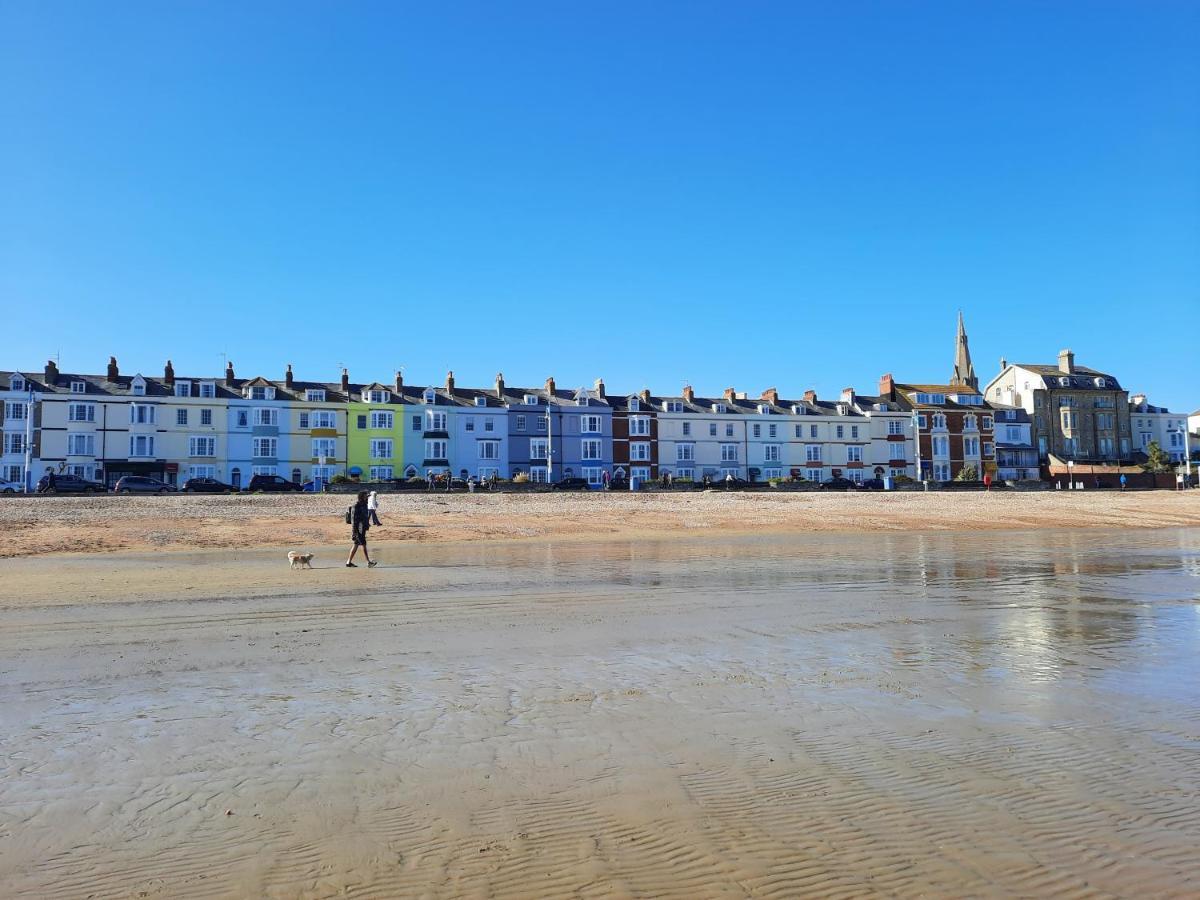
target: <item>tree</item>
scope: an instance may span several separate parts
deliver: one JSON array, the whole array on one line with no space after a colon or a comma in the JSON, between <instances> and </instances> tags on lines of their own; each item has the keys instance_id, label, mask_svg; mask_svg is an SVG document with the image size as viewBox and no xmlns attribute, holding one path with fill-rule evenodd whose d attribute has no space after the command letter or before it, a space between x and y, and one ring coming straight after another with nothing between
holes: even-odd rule
<instances>
[{"instance_id":1,"label":"tree","mask_svg":"<svg viewBox=\"0 0 1200 900\"><path fill-rule=\"evenodd\" d=\"M974 465L964 465L958 474L955 478L956 481L965 482L972 482L978 480L978 471Z\"/></svg>"},{"instance_id":2,"label":"tree","mask_svg":"<svg viewBox=\"0 0 1200 900\"><path fill-rule=\"evenodd\" d=\"M1156 441L1151 441L1147 448L1147 462L1140 465L1145 472L1156 474L1173 472L1174 466L1169 456Z\"/></svg>"}]
</instances>

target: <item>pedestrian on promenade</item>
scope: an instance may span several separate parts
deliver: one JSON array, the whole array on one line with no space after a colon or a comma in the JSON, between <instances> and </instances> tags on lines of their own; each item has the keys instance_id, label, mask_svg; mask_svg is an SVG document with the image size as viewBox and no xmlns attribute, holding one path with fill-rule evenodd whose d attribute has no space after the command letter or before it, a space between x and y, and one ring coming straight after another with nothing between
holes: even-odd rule
<instances>
[{"instance_id":1,"label":"pedestrian on promenade","mask_svg":"<svg viewBox=\"0 0 1200 900\"><path fill-rule=\"evenodd\" d=\"M368 496L367 505L371 524L382 526L378 516L378 505L377 492L373 489Z\"/></svg>"},{"instance_id":2,"label":"pedestrian on promenade","mask_svg":"<svg viewBox=\"0 0 1200 900\"><path fill-rule=\"evenodd\" d=\"M426 475L426 487L427 491L432 491L435 486L436 477L431 469Z\"/></svg>"},{"instance_id":3,"label":"pedestrian on promenade","mask_svg":"<svg viewBox=\"0 0 1200 900\"><path fill-rule=\"evenodd\" d=\"M451 470L447 469L445 473L446 487L446 492L451 492L453 478Z\"/></svg>"},{"instance_id":4,"label":"pedestrian on promenade","mask_svg":"<svg viewBox=\"0 0 1200 900\"><path fill-rule=\"evenodd\" d=\"M603 490L609 490L610 486L610 475L606 468L602 473L601 477Z\"/></svg>"},{"instance_id":5,"label":"pedestrian on promenade","mask_svg":"<svg viewBox=\"0 0 1200 900\"><path fill-rule=\"evenodd\" d=\"M350 523L352 527L352 550L345 566L350 567L357 567L353 561L360 547L361 547L368 566L373 567L377 564L369 558L367 543L367 533L370 526L368 504L368 491L359 491L357 501L350 510Z\"/></svg>"},{"instance_id":6,"label":"pedestrian on promenade","mask_svg":"<svg viewBox=\"0 0 1200 900\"><path fill-rule=\"evenodd\" d=\"M731 490L734 482L734 478L731 472L727 472L725 480L725 487L727 491Z\"/></svg>"},{"instance_id":7,"label":"pedestrian on promenade","mask_svg":"<svg viewBox=\"0 0 1200 900\"><path fill-rule=\"evenodd\" d=\"M1120 482L1120 487L1121 491L1125 491L1126 487L1126 474L1122 473L1119 480Z\"/></svg>"}]
</instances>

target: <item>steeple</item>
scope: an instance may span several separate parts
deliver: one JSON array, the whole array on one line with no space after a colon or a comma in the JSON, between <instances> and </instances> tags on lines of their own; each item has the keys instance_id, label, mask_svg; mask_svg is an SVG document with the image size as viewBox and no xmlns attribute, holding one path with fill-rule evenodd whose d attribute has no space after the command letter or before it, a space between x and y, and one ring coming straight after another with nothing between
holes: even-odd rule
<instances>
[{"instance_id":1,"label":"steeple","mask_svg":"<svg viewBox=\"0 0 1200 900\"><path fill-rule=\"evenodd\" d=\"M950 380L950 385L965 386L978 391L978 381L971 360L962 312L960 310L958 316L958 326L956 342L955 361L953 374Z\"/></svg>"}]
</instances>

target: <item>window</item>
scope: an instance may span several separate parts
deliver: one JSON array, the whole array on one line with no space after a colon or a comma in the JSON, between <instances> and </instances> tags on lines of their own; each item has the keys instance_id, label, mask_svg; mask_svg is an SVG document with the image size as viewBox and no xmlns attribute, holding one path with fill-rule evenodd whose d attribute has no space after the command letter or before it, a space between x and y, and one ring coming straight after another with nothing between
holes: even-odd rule
<instances>
[{"instance_id":1,"label":"window","mask_svg":"<svg viewBox=\"0 0 1200 900\"><path fill-rule=\"evenodd\" d=\"M68 406L68 420L72 422L95 422L95 405L90 403L70 403ZM15 416L9 415L9 418L24 418L24 414L25 404L12 404L20 407L21 416Z\"/></svg>"},{"instance_id":2,"label":"window","mask_svg":"<svg viewBox=\"0 0 1200 900\"><path fill-rule=\"evenodd\" d=\"M252 439L252 455L257 458L274 458L277 454L277 438L271 437L256 437Z\"/></svg>"},{"instance_id":3,"label":"window","mask_svg":"<svg viewBox=\"0 0 1200 900\"><path fill-rule=\"evenodd\" d=\"M483 396L476 396L474 399L474 405L478 407L485 407L487 404L487 398Z\"/></svg>"},{"instance_id":4,"label":"window","mask_svg":"<svg viewBox=\"0 0 1200 900\"><path fill-rule=\"evenodd\" d=\"M694 479L694 469L690 467L681 467L677 468L674 476L676 480L685 479L691 480Z\"/></svg>"},{"instance_id":5,"label":"window","mask_svg":"<svg viewBox=\"0 0 1200 900\"><path fill-rule=\"evenodd\" d=\"M311 440L311 458L331 458L336 456L336 438L315 438Z\"/></svg>"},{"instance_id":6,"label":"window","mask_svg":"<svg viewBox=\"0 0 1200 900\"><path fill-rule=\"evenodd\" d=\"M484 432L494 432L495 428L495 421L494 417L488 417L484 418Z\"/></svg>"},{"instance_id":7,"label":"window","mask_svg":"<svg viewBox=\"0 0 1200 900\"><path fill-rule=\"evenodd\" d=\"M411 418L411 424L412 430L417 431L422 431L422 417L419 415L413 415Z\"/></svg>"},{"instance_id":8,"label":"window","mask_svg":"<svg viewBox=\"0 0 1200 900\"><path fill-rule=\"evenodd\" d=\"M844 439L844 426L840 425L837 425L835 430L837 439Z\"/></svg>"},{"instance_id":9,"label":"window","mask_svg":"<svg viewBox=\"0 0 1200 900\"><path fill-rule=\"evenodd\" d=\"M191 436L189 439L189 457L215 457L216 453L216 442L215 437L209 436Z\"/></svg>"},{"instance_id":10,"label":"window","mask_svg":"<svg viewBox=\"0 0 1200 900\"><path fill-rule=\"evenodd\" d=\"M215 398L215 382L200 382L200 398Z\"/></svg>"},{"instance_id":11,"label":"window","mask_svg":"<svg viewBox=\"0 0 1200 900\"><path fill-rule=\"evenodd\" d=\"M68 435L68 447L67 451L68 455L79 455L94 456L95 447L94 434L72 433Z\"/></svg>"},{"instance_id":12,"label":"window","mask_svg":"<svg viewBox=\"0 0 1200 900\"><path fill-rule=\"evenodd\" d=\"M916 403L923 405L943 405L946 401L945 394L939 393L916 393Z\"/></svg>"},{"instance_id":13,"label":"window","mask_svg":"<svg viewBox=\"0 0 1200 900\"><path fill-rule=\"evenodd\" d=\"M993 417L989 415L983 415L982 418L982 426L983 430L989 430L993 429Z\"/></svg>"},{"instance_id":14,"label":"window","mask_svg":"<svg viewBox=\"0 0 1200 900\"><path fill-rule=\"evenodd\" d=\"M130 457L154 457L154 435L130 435Z\"/></svg>"},{"instance_id":15,"label":"window","mask_svg":"<svg viewBox=\"0 0 1200 900\"><path fill-rule=\"evenodd\" d=\"M892 419L887 421L887 433L890 435L899 435L903 434L903 423L898 420Z\"/></svg>"},{"instance_id":16,"label":"window","mask_svg":"<svg viewBox=\"0 0 1200 900\"><path fill-rule=\"evenodd\" d=\"M547 467L543 466L531 466L528 473L530 481L534 483L546 483L548 479Z\"/></svg>"},{"instance_id":17,"label":"window","mask_svg":"<svg viewBox=\"0 0 1200 900\"><path fill-rule=\"evenodd\" d=\"M1114 421L1114 413L1096 413L1096 425L1098 430L1112 430Z\"/></svg>"},{"instance_id":18,"label":"window","mask_svg":"<svg viewBox=\"0 0 1200 900\"><path fill-rule=\"evenodd\" d=\"M695 458L695 445L690 443L682 443L676 445L676 454L677 462L694 462Z\"/></svg>"},{"instance_id":19,"label":"window","mask_svg":"<svg viewBox=\"0 0 1200 900\"><path fill-rule=\"evenodd\" d=\"M188 423L188 409L176 409L176 422L177 426L186 426Z\"/></svg>"},{"instance_id":20,"label":"window","mask_svg":"<svg viewBox=\"0 0 1200 900\"><path fill-rule=\"evenodd\" d=\"M768 444L764 446L764 460L767 462L779 462L781 458L781 449L779 445Z\"/></svg>"},{"instance_id":21,"label":"window","mask_svg":"<svg viewBox=\"0 0 1200 900\"><path fill-rule=\"evenodd\" d=\"M277 466L273 465L252 465L252 475L256 475L273 476L277 474Z\"/></svg>"},{"instance_id":22,"label":"window","mask_svg":"<svg viewBox=\"0 0 1200 900\"><path fill-rule=\"evenodd\" d=\"M581 433L594 433L598 434L602 432L601 417L597 415L584 415L580 417L580 429Z\"/></svg>"},{"instance_id":23,"label":"window","mask_svg":"<svg viewBox=\"0 0 1200 900\"><path fill-rule=\"evenodd\" d=\"M1071 430L1077 427L1077 414L1069 409L1064 409L1061 411L1062 429L1065 431Z\"/></svg>"},{"instance_id":24,"label":"window","mask_svg":"<svg viewBox=\"0 0 1200 900\"><path fill-rule=\"evenodd\" d=\"M133 395L138 396L144 396L146 391L146 385L144 381L136 378L132 383L131 390Z\"/></svg>"},{"instance_id":25,"label":"window","mask_svg":"<svg viewBox=\"0 0 1200 900\"><path fill-rule=\"evenodd\" d=\"M376 430L392 430L394 422L394 416L393 412L389 411L372 410L370 413L370 428Z\"/></svg>"},{"instance_id":26,"label":"window","mask_svg":"<svg viewBox=\"0 0 1200 900\"><path fill-rule=\"evenodd\" d=\"M464 421L464 432L475 432L475 423L472 417L467 417Z\"/></svg>"},{"instance_id":27,"label":"window","mask_svg":"<svg viewBox=\"0 0 1200 900\"><path fill-rule=\"evenodd\" d=\"M10 385L10 390L15 391L25 391L25 381L20 375L15 375L11 378ZM9 479L13 481L17 479Z\"/></svg>"},{"instance_id":28,"label":"window","mask_svg":"<svg viewBox=\"0 0 1200 900\"><path fill-rule=\"evenodd\" d=\"M685 436L691 436L691 422L683 422L681 427L682 429L682 434Z\"/></svg>"},{"instance_id":29,"label":"window","mask_svg":"<svg viewBox=\"0 0 1200 900\"><path fill-rule=\"evenodd\" d=\"M387 403L390 399L390 392L382 390L375 389L365 392L364 402L374 404Z\"/></svg>"},{"instance_id":30,"label":"window","mask_svg":"<svg viewBox=\"0 0 1200 900\"><path fill-rule=\"evenodd\" d=\"M634 466L630 469L631 478L636 479L641 482L646 482L650 480L650 468Z\"/></svg>"},{"instance_id":31,"label":"window","mask_svg":"<svg viewBox=\"0 0 1200 900\"><path fill-rule=\"evenodd\" d=\"M23 453L25 448L24 434L19 432L4 433L3 440L3 449L5 453L16 454Z\"/></svg>"},{"instance_id":32,"label":"window","mask_svg":"<svg viewBox=\"0 0 1200 900\"><path fill-rule=\"evenodd\" d=\"M976 417L973 415L965 415L963 421L963 430L976 430Z\"/></svg>"},{"instance_id":33,"label":"window","mask_svg":"<svg viewBox=\"0 0 1200 900\"><path fill-rule=\"evenodd\" d=\"M537 430L540 432L546 432L548 427L548 416L539 416L537 419Z\"/></svg>"},{"instance_id":34,"label":"window","mask_svg":"<svg viewBox=\"0 0 1200 900\"><path fill-rule=\"evenodd\" d=\"M629 419L629 432L630 436L648 436L650 433L650 421L648 417L642 416L631 416Z\"/></svg>"},{"instance_id":35,"label":"window","mask_svg":"<svg viewBox=\"0 0 1200 900\"><path fill-rule=\"evenodd\" d=\"M811 482L821 482L823 479L823 470L818 468L808 468L806 474L806 479Z\"/></svg>"},{"instance_id":36,"label":"window","mask_svg":"<svg viewBox=\"0 0 1200 900\"><path fill-rule=\"evenodd\" d=\"M649 461L651 457L650 454L650 444L646 442L632 442L630 445L630 459L634 461Z\"/></svg>"},{"instance_id":37,"label":"window","mask_svg":"<svg viewBox=\"0 0 1200 900\"><path fill-rule=\"evenodd\" d=\"M858 439L859 435L859 426L855 425L856 426L851 426L851 439Z\"/></svg>"},{"instance_id":38,"label":"window","mask_svg":"<svg viewBox=\"0 0 1200 900\"><path fill-rule=\"evenodd\" d=\"M602 442L598 439L586 439L581 442L581 458L584 460L600 460L602 457Z\"/></svg>"},{"instance_id":39,"label":"window","mask_svg":"<svg viewBox=\"0 0 1200 900\"><path fill-rule=\"evenodd\" d=\"M310 414L306 412L302 412L298 414L298 426L300 430L308 430L310 427Z\"/></svg>"},{"instance_id":40,"label":"window","mask_svg":"<svg viewBox=\"0 0 1200 900\"><path fill-rule=\"evenodd\" d=\"M721 444L721 462L737 462L738 458L738 444Z\"/></svg>"},{"instance_id":41,"label":"window","mask_svg":"<svg viewBox=\"0 0 1200 900\"><path fill-rule=\"evenodd\" d=\"M710 423L709 428L709 434L714 437L717 436L718 431L718 427L716 423Z\"/></svg>"},{"instance_id":42,"label":"window","mask_svg":"<svg viewBox=\"0 0 1200 900\"><path fill-rule=\"evenodd\" d=\"M711 407L715 413L722 414L726 413L727 409L726 405L723 403L716 403Z\"/></svg>"},{"instance_id":43,"label":"window","mask_svg":"<svg viewBox=\"0 0 1200 900\"><path fill-rule=\"evenodd\" d=\"M539 398L535 395L529 394L525 394L523 397L523 401L524 405L532 405L536 406L539 402Z\"/></svg>"},{"instance_id":44,"label":"window","mask_svg":"<svg viewBox=\"0 0 1200 900\"><path fill-rule=\"evenodd\" d=\"M906 460L906 451L904 443L893 442L889 444L890 450L889 459L894 462Z\"/></svg>"},{"instance_id":45,"label":"window","mask_svg":"<svg viewBox=\"0 0 1200 900\"><path fill-rule=\"evenodd\" d=\"M237 427L243 428L248 427L248 412L244 410L238 410L236 414L236 419Z\"/></svg>"},{"instance_id":46,"label":"window","mask_svg":"<svg viewBox=\"0 0 1200 900\"><path fill-rule=\"evenodd\" d=\"M918 428L923 429L927 428L927 419L924 414L920 414L916 416Z\"/></svg>"},{"instance_id":47,"label":"window","mask_svg":"<svg viewBox=\"0 0 1200 900\"><path fill-rule=\"evenodd\" d=\"M761 437L761 424L755 422L752 427L752 433L753 437L757 438Z\"/></svg>"},{"instance_id":48,"label":"window","mask_svg":"<svg viewBox=\"0 0 1200 900\"><path fill-rule=\"evenodd\" d=\"M968 437L964 439L964 455L969 456L979 456L980 442L978 437Z\"/></svg>"},{"instance_id":49,"label":"window","mask_svg":"<svg viewBox=\"0 0 1200 900\"><path fill-rule=\"evenodd\" d=\"M818 436L818 426L814 424L810 426L809 431L809 435L810 439L816 439Z\"/></svg>"},{"instance_id":50,"label":"window","mask_svg":"<svg viewBox=\"0 0 1200 900\"><path fill-rule=\"evenodd\" d=\"M256 386L250 388L249 399L256 400L273 400L275 397L275 387Z\"/></svg>"},{"instance_id":51,"label":"window","mask_svg":"<svg viewBox=\"0 0 1200 900\"><path fill-rule=\"evenodd\" d=\"M862 446L851 445L847 447L847 461L862 463Z\"/></svg>"},{"instance_id":52,"label":"window","mask_svg":"<svg viewBox=\"0 0 1200 900\"><path fill-rule=\"evenodd\" d=\"M526 415L517 415L515 418L515 427L517 431L524 432L526 429Z\"/></svg>"},{"instance_id":53,"label":"window","mask_svg":"<svg viewBox=\"0 0 1200 900\"><path fill-rule=\"evenodd\" d=\"M478 454L480 459L489 460L495 460L499 459L499 450L500 442L497 440L486 440L478 440Z\"/></svg>"},{"instance_id":54,"label":"window","mask_svg":"<svg viewBox=\"0 0 1200 900\"><path fill-rule=\"evenodd\" d=\"M946 463L935 463L933 466L934 480L939 481L950 481L950 465Z\"/></svg>"},{"instance_id":55,"label":"window","mask_svg":"<svg viewBox=\"0 0 1200 900\"><path fill-rule=\"evenodd\" d=\"M667 401L664 407L666 412L679 413L683 411L683 405L681 401Z\"/></svg>"},{"instance_id":56,"label":"window","mask_svg":"<svg viewBox=\"0 0 1200 900\"><path fill-rule=\"evenodd\" d=\"M392 480L394 468L389 465L375 465L369 467L369 479L372 481L387 481Z\"/></svg>"},{"instance_id":57,"label":"window","mask_svg":"<svg viewBox=\"0 0 1200 900\"><path fill-rule=\"evenodd\" d=\"M156 407L143 404L130 404L130 420L131 424L154 424L156 418L155 413Z\"/></svg>"},{"instance_id":58,"label":"window","mask_svg":"<svg viewBox=\"0 0 1200 900\"><path fill-rule=\"evenodd\" d=\"M200 409L200 424L203 426L212 426L212 409Z\"/></svg>"},{"instance_id":59,"label":"window","mask_svg":"<svg viewBox=\"0 0 1200 900\"><path fill-rule=\"evenodd\" d=\"M819 444L810 444L806 446L806 462L820 462L822 459L822 446Z\"/></svg>"},{"instance_id":60,"label":"window","mask_svg":"<svg viewBox=\"0 0 1200 900\"><path fill-rule=\"evenodd\" d=\"M191 464L188 468L188 474L189 478L207 478L211 479L216 477L215 466L211 465L197 464Z\"/></svg>"},{"instance_id":61,"label":"window","mask_svg":"<svg viewBox=\"0 0 1200 900\"><path fill-rule=\"evenodd\" d=\"M946 429L946 416L941 413L936 413L932 415L933 428L938 429Z\"/></svg>"},{"instance_id":62,"label":"window","mask_svg":"<svg viewBox=\"0 0 1200 900\"><path fill-rule=\"evenodd\" d=\"M988 457L995 457L995 445L991 442L985 442L983 445L983 456Z\"/></svg>"},{"instance_id":63,"label":"window","mask_svg":"<svg viewBox=\"0 0 1200 900\"><path fill-rule=\"evenodd\" d=\"M72 381L70 384L70 389L71 393L76 393L81 394L86 392L86 383L82 381Z\"/></svg>"},{"instance_id":64,"label":"window","mask_svg":"<svg viewBox=\"0 0 1200 900\"><path fill-rule=\"evenodd\" d=\"M628 403L628 411L633 412L640 411L640 400L637 398L629 398Z\"/></svg>"},{"instance_id":65,"label":"window","mask_svg":"<svg viewBox=\"0 0 1200 900\"><path fill-rule=\"evenodd\" d=\"M582 477L587 481L589 485L597 486L602 484L602 475L603 469L599 467L583 467L581 470Z\"/></svg>"},{"instance_id":66,"label":"window","mask_svg":"<svg viewBox=\"0 0 1200 900\"><path fill-rule=\"evenodd\" d=\"M334 476L334 466L328 465L315 465L311 467L311 477L315 479L329 480Z\"/></svg>"},{"instance_id":67,"label":"window","mask_svg":"<svg viewBox=\"0 0 1200 900\"><path fill-rule=\"evenodd\" d=\"M174 395L177 397L191 397L191 383L185 381L183 382L176 382L174 389Z\"/></svg>"},{"instance_id":68,"label":"window","mask_svg":"<svg viewBox=\"0 0 1200 900\"><path fill-rule=\"evenodd\" d=\"M548 459L548 454L547 441L543 439L534 439L530 441L530 459Z\"/></svg>"},{"instance_id":69,"label":"window","mask_svg":"<svg viewBox=\"0 0 1200 900\"><path fill-rule=\"evenodd\" d=\"M375 459L390 459L393 455L393 441L390 439L370 439L370 458Z\"/></svg>"},{"instance_id":70,"label":"window","mask_svg":"<svg viewBox=\"0 0 1200 900\"><path fill-rule=\"evenodd\" d=\"M423 402L428 405L434 404L436 400L435 390L431 388L428 388L423 391Z\"/></svg>"},{"instance_id":71,"label":"window","mask_svg":"<svg viewBox=\"0 0 1200 900\"><path fill-rule=\"evenodd\" d=\"M863 473L862 469L857 468L848 470L845 474L847 478L857 484L861 484L863 480Z\"/></svg>"},{"instance_id":72,"label":"window","mask_svg":"<svg viewBox=\"0 0 1200 900\"><path fill-rule=\"evenodd\" d=\"M278 422L278 410L274 408L255 408L254 413L254 424L257 426L277 426Z\"/></svg>"},{"instance_id":73,"label":"window","mask_svg":"<svg viewBox=\"0 0 1200 900\"><path fill-rule=\"evenodd\" d=\"M358 430L364 430L367 428L368 418L367 414L360 414L356 416L356 425Z\"/></svg>"},{"instance_id":74,"label":"window","mask_svg":"<svg viewBox=\"0 0 1200 900\"><path fill-rule=\"evenodd\" d=\"M725 437L733 437L734 433L734 428L733 424L725 424Z\"/></svg>"},{"instance_id":75,"label":"window","mask_svg":"<svg viewBox=\"0 0 1200 900\"><path fill-rule=\"evenodd\" d=\"M19 401L6 401L4 409L5 411L5 418L11 420L25 420L27 411L27 404ZM90 404L71 404L71 407L81 407L90 406ZM94 421L94 409L91 417L85 421Z\"/></svg>"},{"instance_id":76,"label":"window","mask_svg":"<svg viewBox=\"0 0 1200 900\"><path fill-rule=\"evenodd\" d=\"M934 456L949 456L949 438L946 436L935 436L932 440L932 452Z\"/></svg>"},{"instance_id":77,"label":"window","mask_svg":"<svg viewBox=\"0 0 1200 900\"><path fill-rule=\"evenodd\" d=\"M326 391L323 389L306 389L305 394L305 398L306 402L326 402Z\"/></svg>"},{"instance_id":78,"label":"window","mask_svg":"<svg viewBox=\"0 0 1200 900\"><path fill-rule=\"evenodd\" d=\"M425 459L446 459L448 455L448 442L443 439L431 439L425 441Z\"/></svg>"},{"instance_id":79,"label":"window","mask_svg":"<svg viewBox=\"0 0 1200 900\"><path fill-rule=\"evenodd\" d=\"M426 431L447 431L447 415L445 412L427 411L426 416Z\"/></svg>"}]
</instances>

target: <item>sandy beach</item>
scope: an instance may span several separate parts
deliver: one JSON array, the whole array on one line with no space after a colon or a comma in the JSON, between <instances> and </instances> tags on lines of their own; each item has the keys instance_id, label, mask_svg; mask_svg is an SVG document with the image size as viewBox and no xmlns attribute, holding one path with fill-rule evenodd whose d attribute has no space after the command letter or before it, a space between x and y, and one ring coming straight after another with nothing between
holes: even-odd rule
<instances>
[{"instance_id":1,"label":"sandy beach","mask_svg":"<svg viewBox=\"0 0 1200 900\"><path fill-rule=\"evenodd\" d=\"M399 897L1194 896L1200 889L1200 765L1195 685L1200 682L1200 533L1196 498L1159 494L1118 497L687 497L685 506L652 497L596 498L412 498L386 512L376 570L341 568L343 525L330 498L171 498L4 502L6 555L0 573L0 895L56 898L197 897ZM282 554L302 537L317 554L315 571L290 571ZM13 553L46 533L56 534L53 554ZM561 504L566 536L549 539L549 504ZM22 530L13 526L32 508L53 524ZM191 530L204 549L178 550ZM74 547L138 548L79 554ZM1046 527L1013 530L1023 516ZM497 539L456 540L488 529Z\"/></svg>"},{"instance_id":2,"label":"sandy beach","mask_svg":"<svg viewBox=\"0 0 1200 900\"><path fill-rule=\"evenodd\" d=\"M424 493L381 496L384 527L371 531L372 542L454 542L496 539L630 537L668 534L800 533L815 532L890 532L910 530L978 530L1048 528L1148 528L1200 525L1200 492L1049 492L834 494L712 491L668 494L588 493L475 495ZM195 550L264 548L307 549L345 543L344 510L353 499L347 495L121 496L0 498L0 558L39 553L79 553L121 550Z\"/></svg>"}]
</instances>

